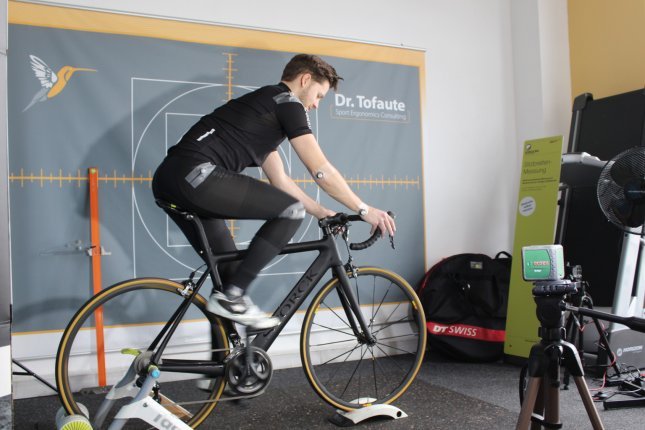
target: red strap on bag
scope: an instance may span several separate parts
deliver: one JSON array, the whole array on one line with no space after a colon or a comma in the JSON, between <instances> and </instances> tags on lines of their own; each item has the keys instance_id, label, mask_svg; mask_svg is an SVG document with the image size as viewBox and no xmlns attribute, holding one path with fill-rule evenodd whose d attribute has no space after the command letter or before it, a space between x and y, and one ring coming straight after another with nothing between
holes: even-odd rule
<instances>
[{"instance_id":1,"label":"red strap on bag","mask_svg":"<svg viewBox=\"0 0 645 430\"><path fill-rule=\"evenodd\" d=\"M490 329L482 327L463 324L444 324L428 321L427 324L428 333L437 336L447 336L464 338L492 342L504 342L505 338L505 330L500 330Z\"/></svg>"}]
</instances>

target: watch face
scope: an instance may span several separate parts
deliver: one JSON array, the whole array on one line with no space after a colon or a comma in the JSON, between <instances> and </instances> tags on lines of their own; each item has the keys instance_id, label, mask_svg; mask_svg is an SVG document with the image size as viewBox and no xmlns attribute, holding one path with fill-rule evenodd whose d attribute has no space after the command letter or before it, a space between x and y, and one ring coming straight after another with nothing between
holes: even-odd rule
<instances>
[{"instance_id":1,"label":"watch face","mask_svg":"<svg viewBox=\"0 0 645 430\"><path fill-rule=\"evenodd\" d=\"M367 215L367 210L365 209L360 209L358 212L358 213L360 216L364 216Z\"/></svg>"}]
</instances>

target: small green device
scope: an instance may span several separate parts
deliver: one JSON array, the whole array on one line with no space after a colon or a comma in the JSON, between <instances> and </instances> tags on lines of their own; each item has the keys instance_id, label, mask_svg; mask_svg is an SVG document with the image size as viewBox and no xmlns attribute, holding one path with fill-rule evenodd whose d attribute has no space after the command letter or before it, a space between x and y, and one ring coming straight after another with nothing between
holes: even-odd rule
<instances>
[{"instance_id":1,"label":"small green device","mask_svg":"<svg viewBox=\"0 0 645 430\"><path fill-rule=\"evenodd\" d=\"M555 281L564 279L564 266L563 247L560 245L539 245L537 246L527 246L522 248L523 274L524 281Z\"/></svg>"}]
</instances>

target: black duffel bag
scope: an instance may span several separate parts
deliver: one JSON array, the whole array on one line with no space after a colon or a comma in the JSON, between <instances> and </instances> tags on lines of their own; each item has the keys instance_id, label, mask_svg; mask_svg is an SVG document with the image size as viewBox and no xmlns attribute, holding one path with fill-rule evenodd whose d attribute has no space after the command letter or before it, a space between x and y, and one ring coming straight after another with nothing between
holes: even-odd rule
<instances>
[{"instance_id":1,"label":"black duffel bag","mask_svg":"<svg viewBox=\"0 0 645 430\"><path fill-rule=\"evenodd\" d=\"M502 358L505 335L506 315L512 258L510 254L502 251L493 258L483 254L459 254L446 258L439 262L428 271L421 284L418 292L427 318L428 341L431 348L452 358L465 361L494 361Z\"/></svg>"}]
</instances>

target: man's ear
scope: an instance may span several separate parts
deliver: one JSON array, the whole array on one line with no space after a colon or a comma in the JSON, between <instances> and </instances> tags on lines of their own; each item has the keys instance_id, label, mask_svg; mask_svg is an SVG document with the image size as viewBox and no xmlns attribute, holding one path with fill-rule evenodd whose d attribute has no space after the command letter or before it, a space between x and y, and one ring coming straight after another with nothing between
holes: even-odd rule
<instances>
[{"instance_id":1,"label":"man's ear","mask_svg":"<svg viewBox=\"0 0 645 430\"><path fill-rule=\"evenodd\" d=\"M303 73L300 78L300 83L302 87L306 87L310 82L312 78L311 74L309 73Z\"/></svg>"}]
</instances>

